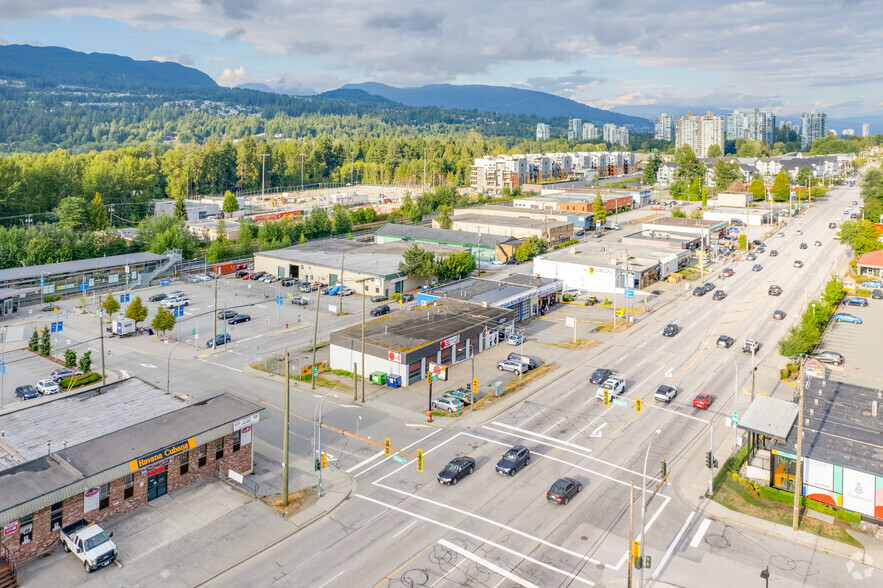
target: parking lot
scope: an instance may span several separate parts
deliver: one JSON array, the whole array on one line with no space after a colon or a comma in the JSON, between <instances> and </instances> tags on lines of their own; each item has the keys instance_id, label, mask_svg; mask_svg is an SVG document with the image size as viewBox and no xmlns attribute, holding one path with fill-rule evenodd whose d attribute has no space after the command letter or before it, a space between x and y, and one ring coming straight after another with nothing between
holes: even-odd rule
<instances>
[{"instance_id":1,"label":"parking lot","mask_svg":"<svg viewBox=\"0 0 883 588\"><path fill-rule=\"evenodd\" d=\"M858 317L862 320L862 324L854 324L846 322L831 322L818 347L818 351L834 351L843 355L844 363L841 367L825 364L831 379L878 388L883 384L883 365L879 360L879 349L874 345L867 344L883 329L883 301L867 298L869 304L865 307L842 304L837 308L837 313L845 313ZM844 300L853 296L847 295Z\"/></svg>"}]
</instances>

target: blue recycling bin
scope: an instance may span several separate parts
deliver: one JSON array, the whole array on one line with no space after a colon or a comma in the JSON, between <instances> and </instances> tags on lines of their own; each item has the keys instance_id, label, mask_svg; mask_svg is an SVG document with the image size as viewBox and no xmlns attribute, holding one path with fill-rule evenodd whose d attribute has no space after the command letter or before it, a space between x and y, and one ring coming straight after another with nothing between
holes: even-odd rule
<instances>
[{"instance_id":1,"label":"blue recycling bin","mask_svg":"<svg viewBox=\"0 0 883 588\"><path fill-rule=\"evenodd\" d=\"M396 388L400 388L402 384L402 379L400 375L394 374L387 374L386 381L388 387Z\"/></svg>"}]
</instances>

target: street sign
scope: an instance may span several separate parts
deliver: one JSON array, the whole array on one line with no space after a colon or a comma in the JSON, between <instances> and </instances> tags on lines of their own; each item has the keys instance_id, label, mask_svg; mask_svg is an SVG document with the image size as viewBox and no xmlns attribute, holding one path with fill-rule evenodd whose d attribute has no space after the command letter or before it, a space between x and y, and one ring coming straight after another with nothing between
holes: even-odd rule
<instances>
[{"instance_id":1,"label":"street sign","mask_svg":"<svg viewBox=\"0 0 883 588\"><path fill-rule=\"evenodd\" d=\"M575 318L573 317L566 317L565 320L566 327L571 328L575 327Z\"/></svg>"},{"instance_id":2,"label":"street sign","mask_svg":"<svg viewBox=\"0 0 883 588\"><path fill-rule=\"evenodd\" d=\"M265 317L265 322L268 323L270 322L270 318L269 317Z\"/></svg>"},{"instance_id":3,"label":"street sign","mask_svg":"<svg viewBox=\"0 0 883 588\"><path fill-rule=\"evenodd\" d=\"M319 369L318 365L314 365L313 368L313 374L314 376L318 374L319 370Z\"/></svg>"},{"instance_id":4,"label":"street sign","mask_svg":"<svg viewBox=\"0 0 883 588\"><path fill-rule=\"evenodd\" d=\"M403 465L407 463L407 459L403 457L398 455L393 455L393 460Z\"/></svg>"},{"instance_id":5,"label":"street sign","mask_svg":"<svg viewBox=\"0 0 883 588\"><path fill-rule=\"evenodd\" d=\"M622 399L613 397L615 398L612 398L612 402L617 405L622 407L626 407L627 405L626 401Z\"/></svg>"},{"instance_id":6,"label":"street sign","mask_svg":"<svg viewBox=\"0 0 883 588\"><path fill-rule=\"evenodd\" d=\"M283 297L282 295L278 295L277 297L276 295L276 301L277 305L282 305L283 303Z\"/></svg>"},{"instance_id":7,"label":"street sign","mask_svg":"<svg viewBox=\"0 0 883 588\"><path fill-rule=\"evenodd\" d=\"M732 419L733 425L738 425L738 413L735 411L733 411L732 414Z\"/></svg>"},{"instance_id":8,"label":"street sign","mask_svg":"<svg viewBox=\"0 0 883 588\"><path fill-rule=\"evenodd\" d=\"M627 288L625 292L626 292L626 297L630 298L634 298L634 289L632 288Z\"/></svg>"}]
</instances>

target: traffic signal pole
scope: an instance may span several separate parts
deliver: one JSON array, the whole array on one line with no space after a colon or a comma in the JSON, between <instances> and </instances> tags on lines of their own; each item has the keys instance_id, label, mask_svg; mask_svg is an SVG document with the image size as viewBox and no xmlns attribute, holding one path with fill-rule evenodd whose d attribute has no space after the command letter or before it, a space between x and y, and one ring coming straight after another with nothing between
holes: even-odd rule
<instances>
[{"instance_id":1,"label":"traffic signal pole","mask_svg":"<svg viewBox=\"0 0 883 588\"><path fill-rule=\"evenodd\" d=\"M713 466L714 439L713 430L713 420L711 419L709 420L710 432L710 454L712 457L712 466ZM709 488L708 492L709 496L712 496L714 492L713 485L713 478L714 476L712 467L709 467Z\"/></svg>"},{"instance_id":2,"label":"traffic signal pole","mask_svg":"<svg viewBox=\"0 0 883 588\"><path fill-rule=\"evenodd\" d=\"M634 509L634 482L632 479L630 487L629 514L629 538L628 546L629 560L628 571L627 588L631 588L632 584L632 570L634 566L634 540L633 531Z\"/></svg>"},{"instance_id":3,"label":"traffic signal pole","mask_svg":"<svg viewBox=\"0 0 883 588\"><path fill-rule=\"evenodd\" d=\"M289 460L290 456L289 449L290 428L289 421L290 415L289 411L290 395L290 362L288 350L285 351L285 385L284 389L285 393L284 401L283 422L284 435L283 442L283 477L282 484L283 504L286 508L289 504Z\"/></svg>"}]
</instances>

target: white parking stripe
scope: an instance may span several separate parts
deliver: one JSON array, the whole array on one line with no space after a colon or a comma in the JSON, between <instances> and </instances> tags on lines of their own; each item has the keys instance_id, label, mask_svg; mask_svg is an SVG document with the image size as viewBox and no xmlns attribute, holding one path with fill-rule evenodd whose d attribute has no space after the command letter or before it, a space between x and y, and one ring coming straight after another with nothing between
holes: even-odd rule
<instances>
[{"instance_id":1,"label":"white parking stripe","mask_svg":"<svg viewBox=\"0 0 883 588\"><path fill-rule=\"evenodd\" d=\"M711 523L711 519L705 519L701 524L690 543L690 547L694 548L698 547Z\"/></svg>"},{"instance_id":2,"label":"white parking stripe","mask_svg":"<svg viewBox=\"0 0 883 588\"><path fill-rule=\"evenodd\" d=\"M443 539L439 539L436 543L451 550L470 560L515 583L526 588L540 588L539 586L521 578L509 572L485 559L480 557L469 551L453 544Z\"/></svg>"}]
</instances>

